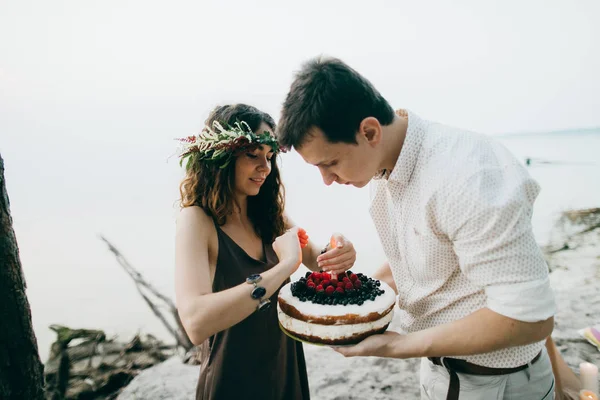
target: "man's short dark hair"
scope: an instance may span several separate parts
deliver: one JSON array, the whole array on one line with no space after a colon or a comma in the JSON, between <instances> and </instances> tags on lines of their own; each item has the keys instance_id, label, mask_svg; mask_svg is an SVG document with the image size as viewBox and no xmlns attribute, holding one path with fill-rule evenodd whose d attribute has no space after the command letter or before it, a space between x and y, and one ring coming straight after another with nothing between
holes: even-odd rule
<instances>
[{"instance_id":1,"label":"man's short dark hair","mask_svg":"<svg viewBox=\"0 0 600 400\"><path fill-rule=\"evenodd\" d=\"M311 129L315 127L321 129L329 142L356 143L356 136L362 120L368 117L375 117L383 125L392 124L394 117L394 110L369 81L339 59L318 57L308 61L296 75L284 103L277 134L281 144L286 147L301 147L307 138Z\"/></svg>"}]
</instances>

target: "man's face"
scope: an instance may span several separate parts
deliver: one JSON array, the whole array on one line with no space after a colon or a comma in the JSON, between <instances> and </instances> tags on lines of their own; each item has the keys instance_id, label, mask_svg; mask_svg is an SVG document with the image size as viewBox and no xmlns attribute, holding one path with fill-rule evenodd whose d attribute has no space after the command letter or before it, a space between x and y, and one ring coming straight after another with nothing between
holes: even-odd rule
<instances>
[{"instance_id":1,"label":"man's face","mask_svg":"<svg viewBox=\"0 0 600 400\"><path fill-rule=\"evenodd\" d=\"M297 151L307 163L314 165L318 167L326 185L330 185L334 182L341 184L352 185L359 188L365 186L377 172L378 164L377 153L373 145L363 135L357 134L356 138L359 144L335 143L329 142L319 128L313 128L308 138Z\"/></svg>"}]
</instances>

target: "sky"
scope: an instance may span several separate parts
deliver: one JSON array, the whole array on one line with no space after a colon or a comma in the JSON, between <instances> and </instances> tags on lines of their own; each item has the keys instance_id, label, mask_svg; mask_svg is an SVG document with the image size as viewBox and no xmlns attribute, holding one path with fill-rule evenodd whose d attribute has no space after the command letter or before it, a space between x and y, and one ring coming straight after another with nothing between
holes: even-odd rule
<instances>
[{"instance_id":1,"label":"sky","mask_svg":"<svg viewBox=\"0 0 600 400\"><path fill-rule=\"evenodd\" d=\"M119 129L103 130L103 141L136 142L149 135L128 117L142 117L157 130L194 131L212 106L225 101L246 101L260 106L277 116L294 71L307 59L321 53L340 57L372 81L393 105L419 110L430 118L486 132L544 130L599 125L600 55L598 49L600 5L597 1L472 1L432 2L382 1L360 2L338 1L252 1L176 1L167 3L160 1L5 1L0 1L0 100L3 128L17 136L16 124L35 115L36 121L55 126L68 119L74 124L112 126ZM61 134L79 137L86 133L81 129Z\"/></svg>"},{"instance_id":2,"label":"sky","mask_svg":"<svg viewBox=\"0 0 600 400\"><path fill-rule=\"evenodd\" d=\"M370 79L394 107L407 107L425 118L490 134L580 128L600 126L600 24L600 2L592 0L558 1L379 1L361 2L339 1L172 1L0 1L0 150L6 161L8 177L16 176L11 193L21 202L38 203L42 200L30 192L31 188L47 195L43 202L67 204L72 212L92 206L107 184L116 192L133 184L153 186L175 148L173 138L199 132L210 110L218 104L247 101L277 117L293 76L305 60L320 54L339 57ZM75 190L91 185L72 199L54 199L57 186ZM299 163L292 168L301 180L314 173ZM19 184L26 175L32 179L29 189ZM168 169L178 176L175 162L171 158ZM115 195L113 207L121 204ZM293 154L287 160L299 161ZM145 198L142 191L135 198Z\"/></svg>"},{"instance_id":3,"label":"sky","mask_svg":"<svg viewBox=\"0 0 600 400\"><path fill-rule=\"evenodd\" d=\"M0 0L0 152L5 162L7 187L37 329L55 322L94 326L101 319L105 324L143 324L134 318L98 304L98 298L108 291L119 293L120 302L146 308L97 236L101 233L112 239L147 276L168 292L172 292L173 224L181 172L173 156L177 148L173 139L199 132L210 110L219 103L246 102L271 113L276 119L294 74L306 59L322 54L339 57L369 79L395 108L409 108L421 117L489 134L600 127L600 2L595 0L547 1L328 1L172 1ZM293 219L300 222L318 243L325 243L331 230L338 230L355 240L361 262L377 263L382 260L366 208L369 192L342 187L325 188L316 169L304 164L296 153L281 156L283 178L287 189L288 209ZM61 306L75 310L75 304L88 312L58 313Z\"/></svg>"}]
</instances>

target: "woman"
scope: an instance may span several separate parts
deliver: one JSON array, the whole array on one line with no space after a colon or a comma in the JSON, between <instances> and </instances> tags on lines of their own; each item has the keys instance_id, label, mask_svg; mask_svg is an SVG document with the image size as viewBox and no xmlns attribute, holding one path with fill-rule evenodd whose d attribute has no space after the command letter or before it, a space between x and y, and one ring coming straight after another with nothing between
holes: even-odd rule
<instances>
[{"instance_id":1,"label":"woman","mask_svg":"<svg viewBox=\"0 0 600 400\"><path fill-rule=\"evenodd\" d=\"M185 330L194 344L201 345L201 371L195 399L309 399L309 394L305 363L302 346L282 333L278 325L276 303L278 291L302 262L312 270L345 271L353 265L356 255L352 244L340 235L333 235L337 245L323 254L309 242L303 231L292 227L291 221L285 217L283 192L276 160L279 149L273 134L275 123L269 115L250 106L238 104L218 107L211 114L201 135L184 139L181 162L186 164L186 176L181 185L182 208L177 221L176 244L176 296L178 310Z\"/></svg>"}]
</instances>

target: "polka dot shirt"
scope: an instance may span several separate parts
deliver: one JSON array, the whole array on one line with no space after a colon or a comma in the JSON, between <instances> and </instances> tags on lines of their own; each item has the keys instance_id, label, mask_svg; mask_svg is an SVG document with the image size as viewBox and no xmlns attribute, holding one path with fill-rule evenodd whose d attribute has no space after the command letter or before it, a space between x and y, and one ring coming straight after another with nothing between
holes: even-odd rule
<instances>
[{"instance_id":1,"label":"polka dot shirt","mask_svg":"<svg viewBox=\"0 0 600 400\"><path fill-rule=\"evenodd\" d=\"M414 332L460 319L484 307L516 320L531 322L545 320L555 314L555 301L549 282L547 265L532 232L531 221L534 200L539 192L539 186L508 150L489 137L423 120L412 112L402 110L398 114L408 118L407 134L401 153L393 170L383 178L372 181L370 212L389 262L399 293L400 325L407 332ZM528 363L543 347L543 342L473 356L457 357L479 365L500 368L514 367Z\"/></svg>"}]
</instances>

